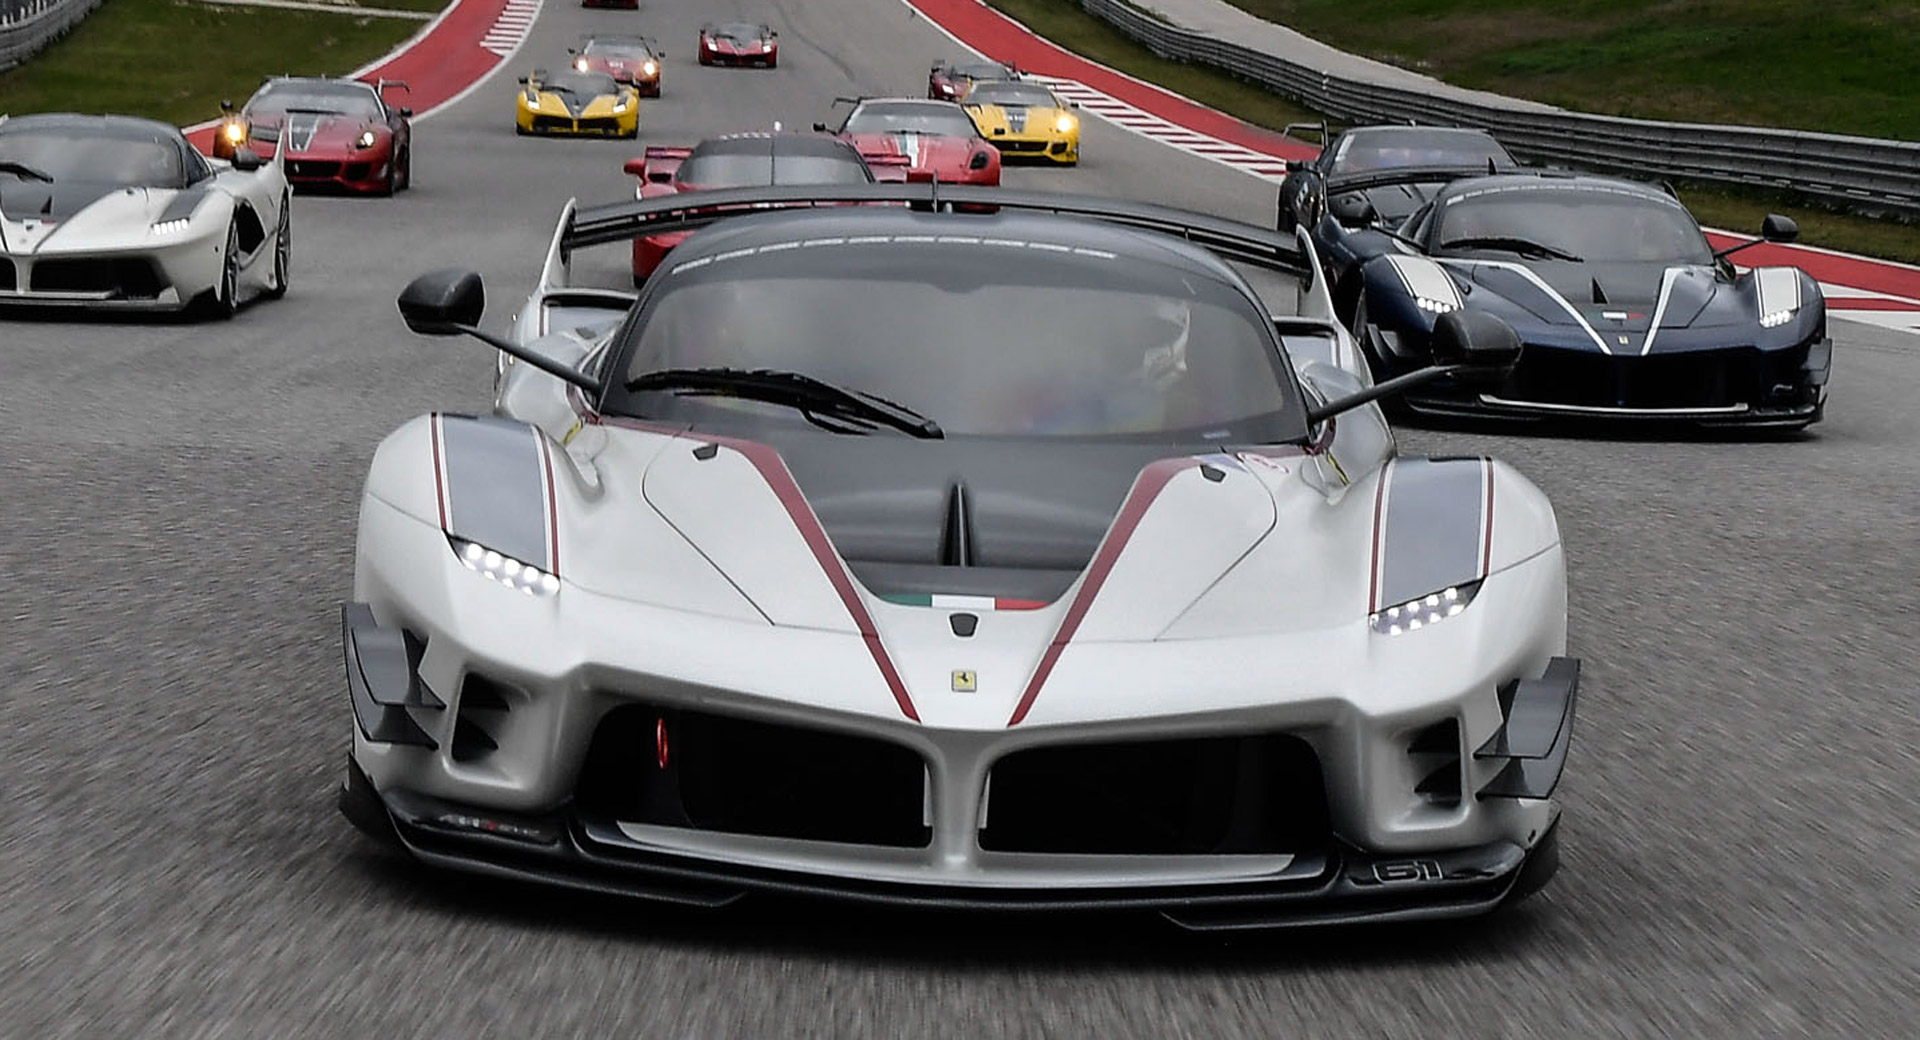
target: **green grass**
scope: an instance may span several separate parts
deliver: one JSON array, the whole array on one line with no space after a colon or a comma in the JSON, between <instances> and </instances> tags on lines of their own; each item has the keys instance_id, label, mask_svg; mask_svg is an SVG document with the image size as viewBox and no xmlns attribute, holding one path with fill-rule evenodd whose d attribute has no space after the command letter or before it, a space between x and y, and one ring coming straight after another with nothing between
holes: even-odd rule
<instances>
[{"instance_id":1,"label":"green grass","mask_svg":"<svg viewBox=\"0 0 1920 1040\"><path fill-rule=\"evenodd\" d=\"M345 73L381 56L421 29L425 23L412 20L257 7L217 6L174 0L108 0L76 29L21 66L0 74L0 112L15 114L43 111L110 112L146 116L185 125L217 117L221 99L243 103L269 74L315 75ZM392 5L438 10L443 0L392 0Z\"/></svg>"},{"instance_id":2,"label":"green grass","mask_svg":"<svg viewBox=\"0 0 1920 1040\"><path fill-rule=\"evenodd\" d=\"M1090 59L1170 89L1253 124L1278 129L1289 123L1322 118L1255 85L1209 68L1161 59L1125 37L1106 23L1086 14L1074 0L987 0L991 5L1023 23L1040 35ZM1679 195L1703 224L1742 233L1756 233L1766 213L1776 212L1793 217L1800 224L1803 243L1875 257L1920 264L1920 226L1835 212L1818 201L1790 193L1752 190L1713 184L1679 183ZM1392 8L1395 12L1440 10L1454 6L1442 0L1332 0L1232 0L1243 7L1312 6L1339 9ZM1549 7L1524 0L1484 0L1482 11L1520 7ZM1568 0L1563 10L1613 9L1587 0ZM1753 0L1755 6L1768 10L1788 5L1766 0ZM1619 0L1623 7L1653 7L1634 0ZM1686 0L1672 0L1664 7L1692 7Z\"/></svg>"},{"instance_id":3,"label":"green grass","mask_svg":"<svg viewBox=\"0 0 1920 1040\"><path fill-rule=\"evenodd\" d=\"M1643 118L1785 127L1911 140L1920 136L1920 5L1906 0L1338 0L1227 0L1257 17L1284 24L1332 45L1466 86L1592 112Z\"/></svg>"}]
</instances>

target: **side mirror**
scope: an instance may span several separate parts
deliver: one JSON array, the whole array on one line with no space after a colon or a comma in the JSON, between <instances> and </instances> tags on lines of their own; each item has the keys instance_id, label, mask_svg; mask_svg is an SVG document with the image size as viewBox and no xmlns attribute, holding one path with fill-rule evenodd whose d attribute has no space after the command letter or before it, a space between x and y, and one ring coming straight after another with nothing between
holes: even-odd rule
<instances>
[{"instance_id":1,"label":"side mirror","mask_svg":"<svg viewBox=\"0 0 1920 1040\"><path fill-rule=\"evenodd\" d=\"M1793 243L1799 238L1799 229L1796 221L1789 217L1778 214L1769 214L1764 218L1761 229L1761 236L1764 241L1776 243Z\"/></svg>"},{"instance_id":2,"label":"side mirror","mask_svg":"<svg viewBox=\"0 0 1920 1040\"><path fill-rule=\"evenodd\" d=\"M570 47L566 49L569 56L577 56L579 52L577 48Z\"/></svg>"},{"instance_id":3,"label":"side mirror","mask_svg":"<svg viewBox=\"0 0 1920 1040\"><path fill-rule=\"evenodd\" d=\"M825 132L828 128L826 123L822 122L814 122L812 125L814 131L819 132Z\"/></svg>"},{"instance_id":4,"label":"side mirror","mask_svg":"<svg viewBox=\"0 0 1920 1040\"><path fill-rule=\"evenodd\" d=\"M1522 342L1516 331L1500 318L1479 311L1456 309L1440 316L1436 321L1431 340L1431 350L1436 365L1459 366L1453 373L1455 380L1468 385L1482 385L1499 382L1518 361L1522 350Z\"/></svg>"},{"instance_id":5,"label":"side mirror","mask_svg":"<svg viewBox=\"0 0 1920 1040\"><path fill-rule=\"evenodd\" d=\"M411 118L414 114L414 110L410 107L403 107L398 110L402 118Z\"/></svg>"},{"instance_id":6,"label":"side mirror","mask_svg":"<svg viewBox=\"0 0 1920 1040\"><path fill-rule=\"evenodd\" d=\"M223 99L220 103L220 108L223 113L231 113L234 109L234 103L229 99Z\"/></svg>"},{"instance_id":7,"label":"side mirror","mask_svg":"<svg viewBox=\"0 0 1920 1040\"><path fill-rule=\"evenodd\" d=\"M1295 173L1303 171L1307 166L1306 160L1286 160L1285 165L1286 172L1291 173Z\"/></svg>"},{"instance_id":8,"label":"side mirror","mask_svg":"<svg viewBox=\"0 0 1920 1040\"><path fill-rule=\"evenodd\" d=\"M525 76L517 77L517 83L523 86L528 84L529 78Z\"/></svg>"},{"instance_id":9,"label":"side mirror","mask_svg":"<svg viewBox=\"0 0 1920 1040\"><path fill-rule=\"evenodd\" d=\"M265 160L256 152L249 148L243 146L237 148L230 160L232 167L236 170L243 172L250 172L257 171L265 165Z\"/></svg>"},{"instance_id":10,"label":"side mirror","mask_svg":"<svg viewBox=\"0 0 1920 1040\"><path fill-rule=\"evenodd\" d=\"M450 267L423 274L407 285L398 298L398 307L408 327L416 333L427 335L452 335L477 325L484 311L484 287L479 273Z\"/></svg>"},{"instance_id":11,"label":"side mirror","mask_svg":"<svg viewBox=\"0 0 1920 1040\"><path fill-rule=\"evenodd\" d=\"M1349 193L1335 197L1328 202L1328 210L1341 225L1349 227L1363 227L1373 224L1377 218L1377 211L1363 194Z\"/></svg>"},{"instance_id":12,"label":"side mirror","mask_svg":"<svg viewBox=\"0 0 1920 1040\"><path fill-rule=\"evenodd\" d=\"M645 158L634 158L626 161L623 166L623 172L638 177L645 181L647 177L647 162Z\"/></svg>"}]
</instances>

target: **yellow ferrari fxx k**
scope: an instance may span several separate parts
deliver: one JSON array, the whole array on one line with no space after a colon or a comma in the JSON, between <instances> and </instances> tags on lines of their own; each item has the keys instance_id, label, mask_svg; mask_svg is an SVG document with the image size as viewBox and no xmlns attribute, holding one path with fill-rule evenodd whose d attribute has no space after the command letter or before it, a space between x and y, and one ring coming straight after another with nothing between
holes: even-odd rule
<instances>
[{"instance_id":1,"label":"yellow ferrari fxx k","mask_svg":"<svg viewBox=\"0 0 1920 1040\"><path fill-rule=\"evenodd\" d=\"M618 84L611 75L601 72L582 72L572 69L555 72L537 68L532 75L521 79L517 103L516 130L522 134L554 134L635 138L639 131L639 98L633 86Z\"/></svg>"},{"instance_id":2,"label":"yellow ferrari fxx k","mask_svg":"<svg viewBox=\"0 0 1920 1040\"><path fill-rule=\"evenodd\" d=\"M1063 165L1077 165L1080 145L1080 121L1071 104L1040 83L1016 81L983 81L975 83L963 102L985 138L1000 150L1003 160L1040 159Z\"/></svg>"}]
</instances>

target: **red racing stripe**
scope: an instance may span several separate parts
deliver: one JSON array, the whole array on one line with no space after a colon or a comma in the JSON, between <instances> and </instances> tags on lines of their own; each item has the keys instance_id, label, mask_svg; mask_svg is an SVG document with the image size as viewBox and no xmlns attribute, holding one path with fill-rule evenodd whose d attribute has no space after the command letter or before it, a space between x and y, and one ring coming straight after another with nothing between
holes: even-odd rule
<instances>
[{"instance_id":1,"label":"red racing stripe","mask_svg":"<svg viewBox=\"0 0 1920 1040\"><path fill-rule=\"evenodd\" d=\"M1096 552L1078 591L1007 724L1009 728L1019 724L1027 715L1055 664L1089 609L1120 554L1150 506L1167 483L1180 472L1203 465L1201 459L1188 457L1158 460L1140 471L1132 489Z\"/></svg>"}]
</instances>

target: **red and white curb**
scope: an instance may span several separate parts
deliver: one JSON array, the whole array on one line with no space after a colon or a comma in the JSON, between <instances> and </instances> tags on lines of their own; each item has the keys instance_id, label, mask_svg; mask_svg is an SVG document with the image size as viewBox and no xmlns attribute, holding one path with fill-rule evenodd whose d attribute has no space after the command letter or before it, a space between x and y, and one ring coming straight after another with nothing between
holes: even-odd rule
<instances>
[{"instance_id":1,"label":"red and white curb","mask_svg":"<svg viewBox=\"0 0 1920 1040\"><path fill-rule=\"evenodd\" d=\"M498 17L480 43L481 47L503 58L509 58L524 41L541 11L544 0L508 0Z\"/></svg>"},{"instance_id":2,"label":"red and white curb","mask_svg":"<svg viewBox=\"0 0 1920 1040\"><path fill-rule=\"evenodd\" d=\"M1220 163L1243 172L1278 182L1286 173L1284 159L1211 136L1173 122L1071 79L1030 74L1026 78L1048 85L1061 97L1123 129L1198 157Z\"/></svg>"}]
</instances>

